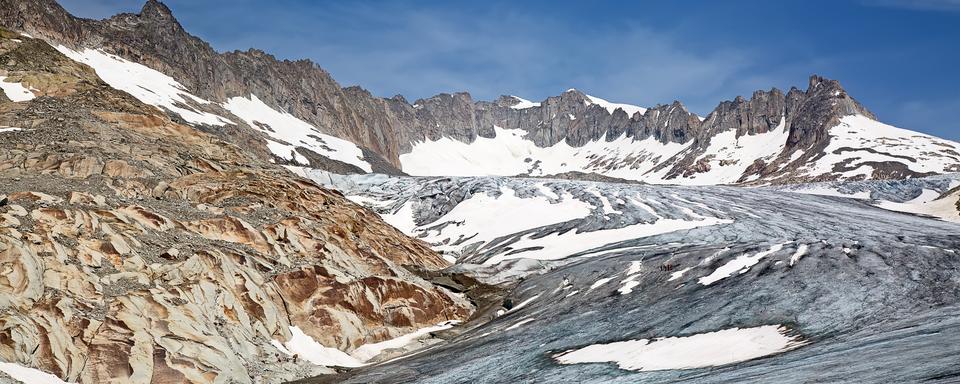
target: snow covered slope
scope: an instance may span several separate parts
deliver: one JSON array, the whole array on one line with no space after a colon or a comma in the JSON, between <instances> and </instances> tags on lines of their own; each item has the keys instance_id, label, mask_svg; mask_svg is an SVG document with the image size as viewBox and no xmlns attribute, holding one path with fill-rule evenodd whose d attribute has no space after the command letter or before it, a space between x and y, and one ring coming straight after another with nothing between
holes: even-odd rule
<instances>
[{"instance_id":1,"label":"snow covered slope","mask_svg":"<svg viewBox=\"0 0 960 384\"><path fill-rule=\"evenodd\" d=\"M99 50L91 49L74 50L58 44L57 50L74 60L91 66L103 80L112 87L129 93L144 103L156 106L178 116L190 124L220 126L242 122L267 136L267 148L279 158L301 165L310 165L310 160L296 148L302 147L328 158L356 166L367 173L373 169L363 158L362 150L351 142L321 133L317 128L289 114L271 108L254 95L247 97L234 97L221 104L211 102L192 94L173 78L151 68ZM0 77L0 85L20 100L29 100L19 96L23 91L18 83L5 83ZM207 110L220 110L219 114Z\"/></svg>"},{"instance_id":2,"label":"snow covered slope","mask_svg":"<svg viewBox=\"0 0 960 384\"><path fill-rule=\"evenodd\" d=\"M613 103L595 96L586 95L585 103L588 105L595 104L602 107L612 114L618 109L622 109L628 116L632 116L638 113L642 115L646 112L647 108L645 108L633 105L621 103Z\"/></svg>"},{"instance_id":3,"label":"snow covered slope","mask_svg":"<svg viewBox=\"0 0 960 384\"><path fill-rule=\"evenodd\" d=\"M304 147L321 155L356 166L366 172L371 172L371 165L363 160L363 154L360 148L351 142L321 133L317 128L287 113L278 111L265 104L254 94L248 98L238 97L231 98L223 105L226 109L246 122L250 127L254 127L275 140L268 140L268 147L276 156L293 161L299 164L308 165L307 159L297 152L297 147Z\"/></svg>"},{"instance_id":4,"label":"snow covered slope","mask_svg":"<svg viewBox=\"0 0 960 384\"><path fill-rule=\"evenodd\" d=\"M113 88L127 92L142 102L162 108L179 116L184 120L192 124L202 124L220 126L232 123L230 119L200 110L200 106L210 104L211 102L191 94L178 82L169 76L148 67L99 50L86 48L78 51L58 44L57 49L66 56L74 60L88 65L96 71L98 76Z\"/></svg>"},{"instance_id":5,"label":"snow covered slope","mask_svg":"<svg viewBox=\"0 0 960 384\"><path fill-rule=\"evenodd\" d=\"M960 143L950 141L890 126L861 115L851 115L842 118L838 124L829 130L829 143L825 149L804 156L806 151L788 148L789 131L783 120L770 132L744 135L732 130L718 131L701 150L696 151L699 141L692 139L684 143L665 143L652 137L639 140L622 135L612 140L602 139L591 141L579 147L572 146L563 141L548 147L537 146L523 130L494 127L495 138L479 137L470 144L449 138L415 143L409 153L400 155L402 170L412 175L429 176L511 176L520 175L545 176L571 172L582 172L658 184L713 185L763 181L753 168L757 163L768 164L780 161L779 172L771 179L806 180L901 178L960 171ZM677 165L687 167L688 171L677 177L668 177L668 173ZM688 165L680 164L684 157L694 152Z\"/></svg>"},{"instance_id":6,"label":"snow covered slope","mask_svg":"<svg viewBox=\"0 0 960 384\"><path fill-rule=\"evenodd\" d=\"M400 155L401 169L408 174L422 176L512 176L524 174L534 176L543 176L575 171L599 173L608 176L636 180L640 180L658 164L682 151L688 145L673 143L663 143L651 138L639 142L624 136L612 141L596 140L579 147L574 147L562 141L550 147L540 147L524 137L527 132L517 129L505 129L494 125L495 138L478 137L473 143L466 143L450 138L442 138L438 140L416 143L410 153Z\"/></svg>"},{"instance_id":7,"label":"snow covered slope","mask_svg":"<svg viewBox=\"0 0 960 384\"><path fill-rule=\"evenodd\" d=\"M839 124L830 129L831 141L823 152L823 156L803 166L800 171L813 176L827 175L840 172L843 179L872 178L878 168L891 167L903 169L917 173L941 173L951 171L960 171L960 143L955 142L891 126L860 115L850 115L842 118Z\"/></svg>"}]
</instances>

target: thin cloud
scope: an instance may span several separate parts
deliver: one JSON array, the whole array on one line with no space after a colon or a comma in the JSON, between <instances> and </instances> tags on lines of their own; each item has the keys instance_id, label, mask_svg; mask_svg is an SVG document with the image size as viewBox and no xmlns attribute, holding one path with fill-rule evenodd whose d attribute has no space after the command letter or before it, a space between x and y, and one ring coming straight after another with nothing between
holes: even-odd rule
<instances>
[{"instance_id":1,"label":"thin cloud","mask_svg":"<svg viewBox=\"0 0 960 384\"><path fill-rule=\"evenodd\" d=\"M912 100L901 103L898 107L886 114L880 115L881 119L894 125L904 127L909 127L913 124L925 127L935 127L941 137L952 140L960 141L960 124L956 118L960 109L960 98L943 100Z\"/></svg>"},{"instance_id":2,"label":"thin cloud","mask_svg":"<svg viewBox=\"0 0 960 384\"><path fill-rule=\"evenodd\" d=\"M960 12L960 0L862 0L861 4L869 6L893 8L921 11L933 11Z\"/></svg>"},{"instance_id":3,"label":"thin cloud","mask_svg":"<svg viewBox=\"0 0 960 384\"><path fill-rule=\"evenodd\" d=\"M714 96L749 66L752 52L726 47L712 51L698 52L680 48L679 42L668 33L639 26L599 28L578 30L541 14L526 14L507 8L484 9L478 13L467 13L459 10L420 8L406 4L396 7L380 4L374 10L370 4L350 2L328 8L311 23L316 29L297 31L299 39L313 42L297 46L295 55L312 57L344 85L358 84L381 96L403 95L411 99L428 97L441 92L469 91L476 99L490 100L502 94L514 94L539 100L573 87L611 100L647 105L670 102L682 95L697 97ZM260 29L257 33L240 36L228 43L232 46L276 46L278 41L290 41L293 35L281 30Z\"/></svg>"}]
</instances>

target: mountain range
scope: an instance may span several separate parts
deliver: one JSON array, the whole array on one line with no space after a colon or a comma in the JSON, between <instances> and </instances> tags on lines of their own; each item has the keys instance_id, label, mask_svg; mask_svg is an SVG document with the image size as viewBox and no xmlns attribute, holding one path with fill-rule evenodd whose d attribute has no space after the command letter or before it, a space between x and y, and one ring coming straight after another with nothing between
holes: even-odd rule
<instances>
[{"instance_id":1,"label":"mountain range","mask_svg":"<svg viewBox=\"0 0 960 384\"><path fill-rule=\"evenodd\" d=\"M221 52L186 31L163 2L148 0L140 11L97 21L75 17L53 0L0 0L0 271L0 382L272 383L299 380L306 382L834 382L945 381L957 378L960 272L960 143L888 125L845 91L838 81L812 75L805 89L772 89L722 102L705 117L690 112L678 101L650 107L614 102L573 89L537 102L510 95L482 102L461 91L408 102L403 96L380 98L357 86L343 87L314 62L280 60L261 50Z\"/></svg>"},{"instance_id":2,"label":"mountain range","mask_svg":"<svg viewBox=\"0 0 960 384\"><path fill-rule=\"evenodd\" d=\"M506 95L492 102L473 100L468 93L441 94L410 103L401 96L381 99L358 87L343 88L325 71L310 61L281 61L257 49L219 53L205 42L187 33L164 4L149 0L139 14L121 14L105 20L76 19L53 1L5 1L0 19L14 29L46 38L67 55L91 66L111 85L170 112L174 117L282 163L353 173L370 172L419 175L520 175L543 176L580 172L654 183L689 184L778 184L816 181L905 178L960 171L959 144L882 124L835 81L812 75L806 89L756 91L750 97L721 102L707 117L696 116L676 101L647 108L614 103L572 89L537 103Z\"/></svg>"}]
</instances>

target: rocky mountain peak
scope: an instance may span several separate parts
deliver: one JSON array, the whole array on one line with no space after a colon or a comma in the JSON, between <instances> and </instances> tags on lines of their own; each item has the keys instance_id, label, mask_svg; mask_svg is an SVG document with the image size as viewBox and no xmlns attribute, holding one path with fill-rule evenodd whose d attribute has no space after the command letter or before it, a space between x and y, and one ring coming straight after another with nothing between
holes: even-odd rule
<instances>
[{"instance_id":1,"label":"rocky mountain peak","mask_svg":"<svg viewBox=\"0 0 960 384\"><path fill-rule=\"evenodd\" d=\"M492 102L496 105L502 107L511 107L517 105L522 101L515 96L509 95L502 95Z\"/></svg>"},{"instance_id":2,"label":"rocky mountain peak","mask_svg":"<svg viewBox=\"0 0 960 384\"><path fill-rule=\"evenodd\" d=\"M560 96L563 97L573 98L580 99L586 99L587 95L583 92L574 88L571 88L567 90Z\"/></svg>"},{"instance_id":3,"label":"rocky mountain peak","mask_svg":"<svg viewBox=\"0 0 960 384\"><path fill-rule=\"evenodd\" d=\"M822 77L815 74L809 78L809 85L806 94L809 97L817 97L829 99L835 99L838 106L838 111L844 115L855 114L860 114L868 117L872 119L876 119L875 115L851 97L840 83L839 81Z\"/></svg>"},{"instance_id":4,"label":"rocky mountain peak","mask_svg":"<svg viewBox=\"0 0 960 384\"><path fill-rule=\"evenodd\" d=\"M140 15L143 18L161 21L170 21L177 22L171 10L164 4L160 1L156 0L147 0L142 9Z\"/></svg>"},{"instance_id":5,"label":"rocky mountain peak","mask_svg":"<svg viewBox=\"0 0 960 384\"><path fill-rule=\"evenodd\" d=\"M142 37L151 34L160 37L187 38L187 34L173 14L169 7L157 0L148 0L141 9L140 13L135 14L129 13L124 13L113 16L107 21L113 23L141 29L140 33Z\"/></svg>"},{"instance_id":6,"label":"rocky mountain peak","mask_svg":"<svg viewBox=\"0 0 960 384\"><path fill-rule=\"evenodd\" d=\"M816 74L812 74L809 78L808 90L816 89L820 86L825 83L835 83L837 82L820 76Z\"/></svg>"}]
</instances>

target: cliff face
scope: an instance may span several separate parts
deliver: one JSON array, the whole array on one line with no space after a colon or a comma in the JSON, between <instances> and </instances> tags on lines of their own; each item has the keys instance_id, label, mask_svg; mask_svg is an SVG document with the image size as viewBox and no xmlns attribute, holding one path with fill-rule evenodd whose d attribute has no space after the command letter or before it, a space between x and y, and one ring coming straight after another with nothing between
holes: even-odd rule
<instances>
[{"instance_id":1,"label":"cliff face","mask_svg":"<svg viewBox=\"0 0 960 384\"><path fill-rule=\"evenodd\" d=\"M448 264L420 241L408 238L370 212L239 147L171 120L162 112L106 85L90 68L69 59L43 41L0 30L0 65L7 82L19 83L37 97L26 101L0 100L0 248L0 267L5 271L0 282L0 360L48 371L66 380L86 382L250 382L257 377L272 383L326 370L281 352L274 344L291 340L293 326L323 345L349 352L365 343L377 342L441 322L466 318L472 310L470 303L406 271L404 264L436 269ZM64 36L79 37L75 29L58 30Z\"/></svg>"}]
</instances>

